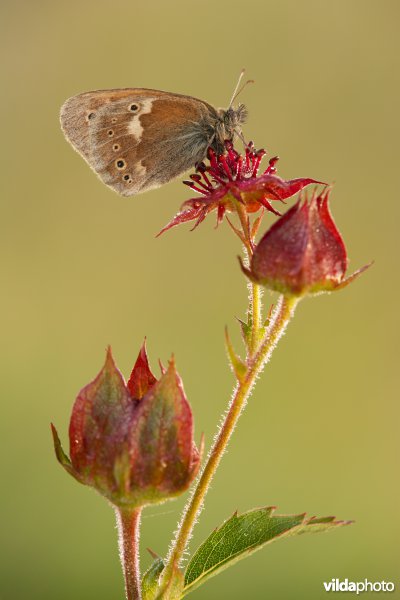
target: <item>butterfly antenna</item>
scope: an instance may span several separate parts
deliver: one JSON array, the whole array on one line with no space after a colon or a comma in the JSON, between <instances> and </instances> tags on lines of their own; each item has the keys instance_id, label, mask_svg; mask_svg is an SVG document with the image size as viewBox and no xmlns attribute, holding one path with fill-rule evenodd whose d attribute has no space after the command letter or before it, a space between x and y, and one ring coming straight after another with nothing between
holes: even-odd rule
<instances>
[{"instance_id":1,"label":"butterfly antenna","mask_svg":"<svg viewBox=\"0 0 400 600\"><path fill-rule=\"evenodd\" d=\"M229 107L230 109L233 103L233 102L237 95L238 89L245 72L245 69L242 69L239 75L239 77L236 85L234 90L229 104Z\"/></svg>"},{"instance_id":2,"label":"butterfly antenna","mask_svg":"<svg viewBox=\"0 0 400 600\"><path fill-rule=\"evenodd\" d=\"M236 85L231 99L228 108L232 107L234 101L243 90L246 86L246 85L250 83L254 83L254 80L248 80L239 88L240 84L245 72L245 69L242 69L241 71Z\"/></svg>"}]
</instances>

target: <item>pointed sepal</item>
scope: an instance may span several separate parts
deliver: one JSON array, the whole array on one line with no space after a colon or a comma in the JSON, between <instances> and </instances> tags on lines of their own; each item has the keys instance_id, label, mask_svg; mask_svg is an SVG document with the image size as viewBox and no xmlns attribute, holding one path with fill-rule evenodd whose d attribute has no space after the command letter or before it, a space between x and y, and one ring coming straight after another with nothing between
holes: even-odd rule
<instances>
[{"instance_id":1,"label":"pointed sepal","mask_svg":"<svg viewBox=\"0 0 400 600\"><path fill-rule=\"evenodd\" d=\"M54 448L57 460L64 469L78 481L81 483L81 480L79 476L75 471L68 456L64 451L62 447L61 442L59 438L58 433L54 425L51 422L51 429L53 438Z\"/></svg>"},{"instance_id":2,"label":"pointed sepal","mask_svg":"<svg viewBox=\"0 0 400 600\"><path fill-rule=\"evenodd\" d=\"M142 346L127 384L128 389L132 398L135 399L140 400L157 381L150 368L146 348L146 339Z\"/></svg>"},{"instance_id":3,"label":"pointed sepal","mask_svg":"<svg viewBox=\"0 0 400 600\"><path fill-rule=\"evenodd\" d=\"M134 466L131 473L131 484L144 492L147 498L154 502L164 497L171 497L179 494L187 488L197 473L200 463L200 455L193 441L193 420L192 413L184 392L182 382L176 370L175 363L172 358L166 371L136 406L134 429L129 452L130 459Z\"/></svg>"}]
</instances>

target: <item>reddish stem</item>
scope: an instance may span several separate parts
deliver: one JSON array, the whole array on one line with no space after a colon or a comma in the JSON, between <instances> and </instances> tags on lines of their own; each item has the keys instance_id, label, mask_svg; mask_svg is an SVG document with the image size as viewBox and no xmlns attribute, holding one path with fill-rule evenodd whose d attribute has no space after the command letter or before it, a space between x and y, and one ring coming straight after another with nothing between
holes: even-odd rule
<instances>
[{"instance_id":1,"label":"reddish stem","mask_svg":"<svg viewBox=\"0 0 400 600\"><path fill-rule=\"evenodd\" d=\"M115 507L116 518L119 537L119 546L120 558L124 576L125 584L126 600L141 600L141 589L139 559L139 534L141 514L142 508L127 508Z\"/></svg>"}]
</instances>

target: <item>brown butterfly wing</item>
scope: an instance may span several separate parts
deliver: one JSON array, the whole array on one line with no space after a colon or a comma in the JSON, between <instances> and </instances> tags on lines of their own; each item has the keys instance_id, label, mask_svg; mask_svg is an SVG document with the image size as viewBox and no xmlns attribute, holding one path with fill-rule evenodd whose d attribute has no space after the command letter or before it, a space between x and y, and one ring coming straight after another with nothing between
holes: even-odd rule
<instances>
[{"instance_id":1,"label":"brown butterfly wing","mask_svg":"<svg viewBox=\"0 0 400 600\"><path fill-rule=\"evenodd\" d=\"M214 108L203 101L190 97L155 90L137 89L125 89L90 92L78 95L66 101L61 110L61 124L66 137L105 183L120 194L128 196L156 187L176 177L204 158L206 151L214 136L218 115Z\"/></svg>"}]
</instances>

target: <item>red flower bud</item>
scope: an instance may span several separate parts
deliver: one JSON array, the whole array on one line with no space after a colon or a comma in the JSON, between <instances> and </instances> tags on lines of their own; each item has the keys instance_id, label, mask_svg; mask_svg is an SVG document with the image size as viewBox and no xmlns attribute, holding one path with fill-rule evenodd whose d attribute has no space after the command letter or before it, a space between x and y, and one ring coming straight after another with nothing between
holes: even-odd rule
<instances>
[{"instance_id":1,"label":"red flower bud","mask_svg":"<svg viewBox=\"0 0 400 600\"><path fill-rule=\"evenodd\" d=\"M56 430L52 425L56 455L63 467L81 483L92 486L115 505L135 507L158 502L177 495L187 489L197 472L200 462L200 454L193 441L193 423L192 414L173 360L157 381L149 367L145 346L143 345L127 385L115 364L109 349L105 364L96 378L80 391L74 405L69 428L70 446L70 460L63 451Z\"/></svg>"},{"instance_id":2,"label":"red flower bud","mask_svg":"<svg viewBox=\"0 0 400 600\"><path fill-rule=\"evenodd\" d=\"M242 266L243 271L254 281L267 287L285 294L298 296L340 289L349 283L370 265L364 267L346 279L345 275L348 263L346 249L342 238L330 214L328 205L329 189L318 196L314 195L310 200L299 201L271 226L255 248L249 270Z\"/></svg>"}]
</instances>

